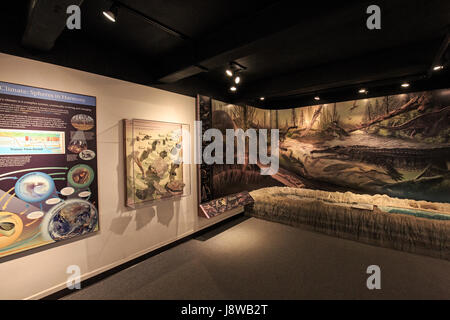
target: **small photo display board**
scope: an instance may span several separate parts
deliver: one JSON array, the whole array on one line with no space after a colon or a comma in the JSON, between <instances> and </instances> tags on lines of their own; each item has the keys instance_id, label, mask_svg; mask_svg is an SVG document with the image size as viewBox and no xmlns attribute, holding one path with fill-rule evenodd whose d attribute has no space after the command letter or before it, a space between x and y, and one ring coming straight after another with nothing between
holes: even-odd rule
<instances>
[{"instance_id":1,"label":"small photo display board","mask_svg":"<svg viewBox=\"0 0 450 320\"><path fill-rule=\"evenodd\" d=\"M216 216L225 212L241 207L255 203L254 200L248 192L249 191L244 191L239 193L220 198L201 204L200 207L201 210L199 211L200 215L208 219Z\"/></svg>"}]
</instances>

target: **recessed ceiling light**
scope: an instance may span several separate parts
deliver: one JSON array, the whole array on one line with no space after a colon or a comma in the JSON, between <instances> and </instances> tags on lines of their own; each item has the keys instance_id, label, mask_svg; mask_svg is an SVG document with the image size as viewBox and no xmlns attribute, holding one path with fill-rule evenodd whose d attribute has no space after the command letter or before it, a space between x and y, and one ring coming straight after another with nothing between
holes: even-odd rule
<instances>
[{"instance_id":1,"label":"recessed ceiling light","mask_svg":"<svg viewBox=\"0 0 450 320\"><path fill-rule=\"evenodd\" d=\"M233 72L229 69L226 70L226 75L230 77L233 76Z\"/></svg>"},{"instance_id":2,"label":"recessed ceiling light","mask_svg":"<svg viewBox=\"0 0 450 320\"><path fill-rule=\"evenodd\" d=\"M236 76L234 80L235 83L238 84L239 84L241 80L240 76Z\"/></svg>"},{"instance_id":3,"label":"recessed ceiling light","mask_svg":"<svg viewBox=\"0 0 450 320\"><path fill-rule=\"evenodd\" d=\"M234 92L238 89L234 86L233 86L229 88L231 89L230 90L233 92Z\"/></svg>"},{"instance_id":4,"label":"recessed ceiling light","mask_svg":"<svg viewBox=\"0 0 450 320\"><path fill-rule=\"evenodd\" d=\"M367 90L363 88L359 90L359 93L367 93Z\"/></svg>"},{"instance_id":5,"label":"recessed ceiling light","mask_svg":"<svg viewBox=\"0 0 450 320\"><path fill-rule=\"evenodd\" d=\"M434 71L442 70L444 67L442 65L438 65L434 67L433 68Z\"/></svg>"},{"instance_id":6,"label":"recessed ceiling light","mask_svg":"<svg viewBox=\"0 0 450 320\"><path fill-rule=\"evenodd\" d=\"M406 88L410 86L410 84L405 82L406 83L402 83L401 86L404 88Z\"/></svg>"},{"instance_id":7,"label":"recessed ceiling light","mask_svg":"<svg viewBox=\"0 0 450 320\"><path fill-rule=\"evenodd\" d=\"M261 102L262 101L265 100L265 97L260 97Z\"/></svg>"},{"instance_id":8,"label":"recessed ceiling light","mask_svg":"<svg viewBox=\"0 0 450 320\"><path fill-rule=\"evenodd\" d=\"M319 96L315 96L314 98L316 101L320 100L320 97Z\"/></svg>"}]
</instances>

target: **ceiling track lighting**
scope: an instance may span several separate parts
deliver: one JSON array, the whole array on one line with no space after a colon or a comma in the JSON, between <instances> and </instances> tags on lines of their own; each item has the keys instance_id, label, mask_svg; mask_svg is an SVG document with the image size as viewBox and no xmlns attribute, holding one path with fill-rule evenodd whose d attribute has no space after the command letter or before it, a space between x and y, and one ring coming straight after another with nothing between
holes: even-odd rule
<instances>
[{"instance_id":1,"label":"ceiling track lighting","mask_svg":"<svg viewBox=\"0 0 450 320\"><path fill-rule=\"evenodd\" d=\"M367 94L368 91L366 89L362 88L358 91L358 92L362 94Z\"/></svg>"},{"instance_id":2,"label":"ceiling track lighting","mask_svg":"<svg viewBox=\"0 0 450 320\"><path fill-rule=\"evenodd\" d=\"M438 71L443 69L445 67L442 65L437 65L433 67L433 71Z\"/></svg>"},{"instance_id":3,"label":"ceiling track lighting","mask_svg":"<svg viewBox=\"0 0 450 320\"><path fill-rule=\"evenodd\" d=\"M110 21L112 22L116 22L118 14L118 6L114 3L113 3L109 10L105 10L102 12L105 17Z\"/></svg>"},{"instance_id":4,"label":"ceiling track lighting","mask_svg":"<svg viewBox=\"0 0 450 320\"><path fill-rule=\"evenodd\" d=\"M409 83L405 82L401 84L401 87L406 88L407 88L411 85Z\"/></svg>"},{"instance_id":5,"label":"ceiling track lighting","mask_svg":"<svg viewBox=\"0 0 450 320\"><path fill-rule=\"evenodd\" d=\"M262 101L266 100L265 99L265 97L260 97L259 99Z\"/></svg>"},{"instance_id":6,"label":"ceiling track lighting","mask_svg":"<svg viewBox=\"0 0 450 320\"><path fill-rule=\"evenodd\" d=\"M242 81L242 76L239 74L246 69L245 67L233 61L234 62L230 62L228 68L225 69L225 74L229 79L229 86L230 84L229 90L233 93L237 91L237 85L239 85Z\"/></svg>"},{"instance_id":7,"label":"ceiling track lighting","mask_svg":"<svg viewBox=\"0 0 450 320\"><path fill-rule=\"evenodd\" d=\"M320 97L319 96L315 96L314 99L314 100L319 101L320 99Z\"/></svg>"},{"instance_id":8,"label":"ceiling track lighting","mask_svg":"<svg viewBox=\"0 0 450 320\"><path fill-rule=\"evenodd\" d=\"M242 71L246 70L246 67L243 66L233 61L234 62L230 62L228 67L225 71L225 74L229 77L237 76L236 77L236 78L240 77L237 75ZM240 81L239 79L237 83Z\"/></svg>"},{"instance_id":9,"label":"ceiling track lighting","mask_svg":"<svg viewBox=\"0 0 450 320\"><path fill-rule=\"evenodd\" d=\"M110 21L115 22L117 21L118 9L122 10L126 10L132 14L146 21L146 22L172 36L188 41L194 41L190 37L155 19L131 7L125 3L121 1L115 1L113 0L111 8L102 12L105 17Z\"/></svg>"}]
</instances>

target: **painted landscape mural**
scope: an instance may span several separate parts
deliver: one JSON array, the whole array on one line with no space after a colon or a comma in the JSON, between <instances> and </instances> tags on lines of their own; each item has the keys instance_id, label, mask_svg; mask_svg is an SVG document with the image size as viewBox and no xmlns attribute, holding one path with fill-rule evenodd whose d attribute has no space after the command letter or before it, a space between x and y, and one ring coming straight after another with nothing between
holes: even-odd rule
<instances>
[{"instance_id":1,"label":"painted landscape mural","mask_svg":"<svg viewBox=\"0 0 450 320\"><path fill-rule=\"evenodd\" d=\"M278 128L280 132L280 170L275 176L260 176L259 164L251 165L215 165L213 171L213 195L217 197L245 190L249 191L269 186L284 186L335 191L351 191L355 193L384 194L395 197L442 202L450 202L450 89L411 93L281 110L265 110L252 107L231 105L212 100L212 127L224 130L228 128L241 128L245 130L249 128Z\"/></svg>"}]
</instances>

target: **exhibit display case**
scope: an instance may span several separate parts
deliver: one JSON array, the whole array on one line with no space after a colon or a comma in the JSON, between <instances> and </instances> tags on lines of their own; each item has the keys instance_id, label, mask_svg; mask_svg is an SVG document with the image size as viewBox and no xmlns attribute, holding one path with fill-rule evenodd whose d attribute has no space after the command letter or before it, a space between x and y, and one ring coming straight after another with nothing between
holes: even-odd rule
<instances>
[{"instance_id":1,"label":"exhibit display case","mask_svg":"<svg viewBox=\"0 0 450 320\"><path fill-rule=\"evenodd\" d=\"M235 105L201 96L197 100L197 118L209 120L207 128L218 129L226 140L226 130L240 128L244 130L279 130L279 170L273 175L260 175L262 163L249 163L249 150L245 150L246 163L238 164L215 163L207 168L198 167L201 201L199 215L209 218L226 212L229 196L249 191L256 203L247 212L255 217L309 229L331 235L385 247L448 259L448 237L450 218L449 202L450 186L449 174L450 164L450 128L449 89L441 89L331 103L325 103L286 109L262 109L245 105ZM369 225L368 229L364 231L360 225ZM271 149L271 142L267 141L267 149Z\"/></svg>"},{"instance_id":2,"label":"exhibit display case","mask_svg":"<svg viewBox=\"0 0 450 320\"><path fill-rule=\"evenodd\" d=\"M133 208L148 205L159 200L180 198L189 195L191 191L190 166L190 138L189 125L184 124L147 120L134 120L123 120L124 129L126 185L126 205Z\"/></svg>"}]
</instances>

